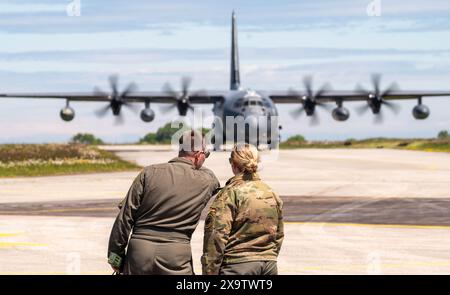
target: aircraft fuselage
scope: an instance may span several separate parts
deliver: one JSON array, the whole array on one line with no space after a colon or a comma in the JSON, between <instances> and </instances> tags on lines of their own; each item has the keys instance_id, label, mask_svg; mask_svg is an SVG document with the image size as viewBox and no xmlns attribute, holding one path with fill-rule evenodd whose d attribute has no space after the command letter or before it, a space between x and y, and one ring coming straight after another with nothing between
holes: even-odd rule
<instances>
[{"instance_id":1,"label":"aircraft fuselage","mask_svg":"<svg viewBox=\"0 0 450 295\"><path fill-rule=\"evenodd\" d=\"M222 134L224 143L230 141L244 141L257 145L266 144L273 147L278 142L279 138L278 130L279 126L278 121L278 113L275 105L271 99L263 94L254 90L248 89L244 90L232 90L223 102L216 103L213 109L214 114L216 118L220 118L221 123L214 122L215 134Z\"/></svg>"}]
</instances>

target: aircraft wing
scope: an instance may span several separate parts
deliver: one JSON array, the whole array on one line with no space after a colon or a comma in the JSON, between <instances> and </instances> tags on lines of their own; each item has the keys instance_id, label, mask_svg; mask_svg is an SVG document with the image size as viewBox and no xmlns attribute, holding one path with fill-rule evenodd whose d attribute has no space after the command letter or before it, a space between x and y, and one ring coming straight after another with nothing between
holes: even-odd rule
<instances>
[{"instance_id":1,"label":"aircraft wing","mask_svg":"<svg viewBox=\"0 0 450 295\"><path fill-rule=\"evenodd\" d=\"M65 99L71 101L97 102L110 101L112 97L108 94L83 92L77 93L74 92L70 93L60 93L56 92L50 93L0 93L0 97L9 98L20 98L43 99ZM174 96L165 92L137 92L128 94L124 97L122 99L127 102L144 102L167 103L174 103ZM225 98L226 92L220 91L209 92L203 91L205 92L194 93L189 95L189 102L195 104L207 104L222 100Z\"/></svg>"},{"instance_id":2,"label":"aircraft wing","mask_svg":"<svg viewBox=\"0 0 450 295\"><path fill-rule=\"evenodd\" d=\"M368 93L364 93L356 91L341 91L338 90L334 91L328 91L316 97L317 100L321 102L335 102L339 100L344 101L366 101L368 98ZM388 95L383 96L383 99L388 100L393 100L416 99L424 97L441 97L450 96L450 91L390 91ZM298 103L302 96L307 96L307 92L279 91L271 91L266 94L272 99L274 103Z\"/></svg>"}]
</instances>

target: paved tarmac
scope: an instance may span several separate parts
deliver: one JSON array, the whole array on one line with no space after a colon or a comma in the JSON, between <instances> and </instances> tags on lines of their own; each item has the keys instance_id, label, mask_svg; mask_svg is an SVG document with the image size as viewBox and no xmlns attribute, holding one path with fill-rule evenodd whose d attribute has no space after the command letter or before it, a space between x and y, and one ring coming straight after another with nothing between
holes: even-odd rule
<instances>
[{"instance_id":1,"label":"paved tarmac","mask_svg":"<svg viewBox=\"0 0 450 295\"><path fill-rule=\"evenodd\" d=\"M392 150L330 150L295 150L281 151L277 154L263 154L263 167L260 174L281 196L285 203L286 237L279 260L279 271L285 274L450 274L450 154ZM109 233L117 211L116 206L139 171L128 172L46 177L0 179L0 274L109 274L109 269L106 260L106 249ZM116 151L119 156L143 165L166 161L176 154L164 147L130 146L104 147ZM215 171L222 184L232 175L227 162L228 153L215 153L207 160L207 166ZM203 220L193 236L192 244L195 270L199 273Z\"/></svg>"},{"instance_id":2,"label":"paved tarmac","mask_svg":"<svg viewBox=\"0 0 450 295\"><path fill-rule=\"evenodd\" d=\"M450 190L450 154L409 151L372 149L364 150L324 149L326 150L312 149L308 150L282 150L277 153L263 155L261 177L281 195L290 196L348 197L405 198L448 198ZM74 200L100 200L123 197L138 171L128 172L72 175L68 176L18 178L0 179L0 203L13 202L32 202ZM165 147L133 146L106 146L105 149L116 150L119 156L144 166L167 161L176 155L176 152ZM231 175L228 160L229 154L224 152L211 154L205 165L215 172L223 185Z\"/></svg>"},{"instance_id":3,"label":"paved tarmac","mask_svg":"<svg viewBox=\"0 0 450 295\"><path fill-rule=\"evenodd\" d=\"M450 227L348 224L332 223L285 223L286 236L278 262L280 274L450 274ZM91 217L41 216L0 216L0 274L112 274L106 262L106 249L113 218ZM201 221L192 239L194 266L196 273L201 273L200 259L202 244L203 221Z\"/></svg>"},{"instance_id":4,"label":"paved tarmac","mask_svg":"<svg viewBox=\"0 0 450 295\"><path fill-rule=\"evenodd\" d=\"M283 215L286 222L320 222L376 224L450 226L450 199L392 198L358 198L354 197L338 198L294 196L281 196L284 203ZM107 217L115 217L118 212L117 205L121 199L103 200L61 201L44 202L3 203L0 210L0 215L53 216ZM203 220L207 210L203 211L202 218Z\"/></svg>"}]
</instances>

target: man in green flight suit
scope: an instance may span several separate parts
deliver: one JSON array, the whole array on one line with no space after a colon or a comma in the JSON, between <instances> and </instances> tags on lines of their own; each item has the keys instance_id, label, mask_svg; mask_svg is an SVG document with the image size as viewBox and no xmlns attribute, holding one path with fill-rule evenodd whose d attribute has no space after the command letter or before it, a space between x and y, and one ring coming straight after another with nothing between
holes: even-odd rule
<instances>
[{"instance_id":1,"label":"man in green flight suit","mask_svg":"<svg viewBox=\"0 0 450 295\"><path fill-rule=\"evenodd\" d=\"M219 186L219 182L212 171L202 166L209 154L206 150L204 136L199 132L191 130L184 133L180 139L179 155L167 163L151 165L143 169L134 181L128 193L121 204L119 213L113 226L110 237L108 251L108 261L115 271L125 274L164 274L189 275L193 274L192 257L190 244L191 236L198 224L202 210Z\"/></svg>"}]
</instances>

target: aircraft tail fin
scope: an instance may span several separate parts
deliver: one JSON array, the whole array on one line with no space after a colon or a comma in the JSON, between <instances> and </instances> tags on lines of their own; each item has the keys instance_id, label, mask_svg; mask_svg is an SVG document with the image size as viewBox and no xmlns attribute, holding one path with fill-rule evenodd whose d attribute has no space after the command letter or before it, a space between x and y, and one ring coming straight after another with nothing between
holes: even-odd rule
<instances>
[{"instance_id":1,"label":"aircraft tail fin","mask_svg":"<svg viewBox=\"0 0 450 295\"><path fill-rule=\"evenodd\" d=\"M238 90L240 87L240 82L239 61L238 52L237 33L236 18L234 10L232 13L232 24L231 57L230 86L230 90Z\"/></svg>"}]
</instances>

